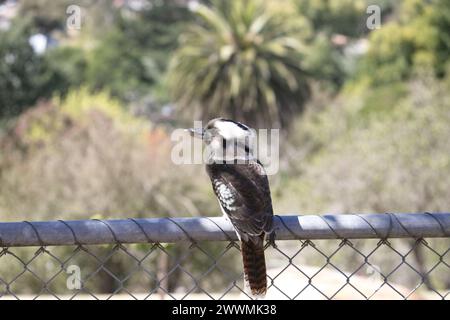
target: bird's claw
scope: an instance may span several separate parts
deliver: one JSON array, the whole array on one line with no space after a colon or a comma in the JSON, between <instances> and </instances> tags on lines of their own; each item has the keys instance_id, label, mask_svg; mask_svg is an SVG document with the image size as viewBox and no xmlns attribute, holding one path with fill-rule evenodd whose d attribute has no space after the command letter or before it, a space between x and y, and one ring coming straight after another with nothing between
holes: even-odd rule
<instances>
[{"instance_id":1,"label":"bird's claw","mask_svg":"<svg viewBox=\"0 0 450 320\"><path fill-rule=\"evenodd\" d=\"M277 246L275 242L276 237L276 233L274 229L269 235L268 240L268 244L274 248L277 248Z\"/></svg>"}]
</instances>

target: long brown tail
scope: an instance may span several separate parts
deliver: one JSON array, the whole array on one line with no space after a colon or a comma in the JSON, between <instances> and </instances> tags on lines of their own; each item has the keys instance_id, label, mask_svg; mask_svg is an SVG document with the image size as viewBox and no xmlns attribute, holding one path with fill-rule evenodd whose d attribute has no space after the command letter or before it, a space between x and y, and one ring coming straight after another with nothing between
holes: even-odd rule
<instances>
[{"instance_id":1,"label":"long brown tail","mask_svg":"<svg viewBox=\"0 0 450 320\"><path fill-rule=\"evenodd\" d=\"M250 288L252 295L259 296L263 297L266 293L267 289L266 270L265 259L262 238L260 242L258 240L256 244L250 240L247 242L241 240L241 250L243 259L244 273L244 277L246 282Z\"/></svg>"}]
</instances>

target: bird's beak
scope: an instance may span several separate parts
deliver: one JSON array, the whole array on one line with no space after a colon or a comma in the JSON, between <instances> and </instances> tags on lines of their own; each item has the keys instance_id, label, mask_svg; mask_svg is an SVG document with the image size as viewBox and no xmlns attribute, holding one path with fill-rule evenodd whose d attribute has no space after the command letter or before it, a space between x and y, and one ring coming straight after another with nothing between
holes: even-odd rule
<instances>
[{"instance_id":1,"label":"bird's beak","mask_svg":"<svg viewBox=\"0 0 450 320\"><path fill-rule=\"evenodd\" d=\"M201 128L189 128L191 129L186 129L192 137L203 139L204 134L204 130Z\"/></svg>"}]
</instances>

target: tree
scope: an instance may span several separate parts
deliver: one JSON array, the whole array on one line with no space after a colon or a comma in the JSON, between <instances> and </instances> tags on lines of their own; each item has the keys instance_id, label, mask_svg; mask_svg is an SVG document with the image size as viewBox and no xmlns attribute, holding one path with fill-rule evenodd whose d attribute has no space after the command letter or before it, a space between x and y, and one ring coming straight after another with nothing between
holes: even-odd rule
<instances>
[{"instance_id":1,"label":"tree","mask_svg":"<svg viewBox=\"0 0 450 320\"><path fill-rule=\"evenodd\" d=\"M29 42L29 38L37 28L26 19L22 21L15 20L12 27L8 30L0 33L0 119L4 119L14 117L37 102L37 100L50 98L53 94L65 94L69 88L80 86L85 77L86 61L83 50L75 47L63 46L52 48L42 55L36 54Z\"/></svg>"},{"instance_id":2,"label":"tree","mask_svg":"<svg viewBox=\"0 0 450 320\"><path fill-rule=\"evenodd\" d=\"M219 116L225 116L244 121L255 127L272 125L277 126L287 126L293 114L303 111L303 105L309 94L306 73L302 65L305 49L303 41L309 36L309 26L302 17L294 14L295 8L291 10L285 7L291 2L265 2L257 0L248 1L229 1L216 2L212 8L201 4L193 9L198 21L190 25L180 39L180 47L175 53L169 69L168 80L175 99L185 111L195 106L204 120Z\"/></svg>"},{"instance_id":3,"label":"tree","mask_svg":"<svg viewBox=\"0 0 450 320\"><path fill-rule=\"evenodd\" d=\"M365 9L367 6L364 0L342 0L338 2L334 1L320 0L298 0L298 6L301 13L306 15L311 21L312 25L315 30L320 30L325 29L326 32L344 34L350 36L358 36L362 34L365 28Z\"/></svg>"},{"instance_id":4,"label":"tree","mask_svg":"<svg viewBox=\"0 0 450 320\"><path fill-rule=\"evenodd\" d=\"M120 32L125 34L128 39L132 40L133 45L142 49L142 54L153 57L159 70L164 71L166 70L170 54L177 47L177 39L180 33L182 33L188 23L192 21L193 15L186 5L178 0L166 0L164 1L152 1L146 6L137 11L133 11L133 14L124 14L120 15L117 22L117 26Z\"/></svg>"},{"instance_id":5,"label":"tree","mask_svg":"<svg viewBox=\"0 0 450 320\"><path fill-rule=\"evenodd\" d=\"M397 19L386 24L380 29L370 35L369 40L369 50L362 62L359 80L366 77L371 84L380 85L408 79L418 71L424 70L430 70L439 78L444 77L449 67L450 39L448 32L450 25L450 6L448 1L442 0L421 1L417 0L406 0L401 3L400 11Z\"/></svg>"},{"instance_id":6,"label":"tree","mask_svg":"<svg viewBox=\"0 0 450 320\"><path fill-rule=\"evenodd\" d=\"M58 47L49 49L44 56L46 64L46 71L48 74L48 81L46 85L49 91L59 94L65 95L71 88L76 88L81 86L85 80L85 75L87 67L87 63L84 50L73 46L62 45Z\"/></svg>"},{"instance_id":7,"label":"tree","mask_svg":"<svg viewBox=\"0 0 450 320\"><path fill-rule=\"evenodd\" d=\"M106 35L102 41L97 46L88 56L88 65L86 75L86 82L92 88L98 90L109 90L114 96L126 101L130 101L135 99L153 84L155 80L154 71L154 65L152 60L144 55L141 55L141 48L136 48L124 33L112 31Z\"/></svg>"},{"instance_id":8,"label":"tree","mask_svg":"<svg viewBox=\"0 0 450 320\"><path fill-rule=\"evenodd\" d=\"M65 22L67 17L66 12L66 8L73 3L73 1L67 0L54 1L52 0L21 0L19 3L19 15L31 20L33 25L37 27L39 31L47 34L55 30L63 30L65 26Z\"/></svg>"},{"instance_id":9,"label":"tree","mask_svg":"<svg viewBox=\"0 0 450 320\"><path fill-rule=\"evenodd\" d=\"M160 82L167 68L170 54L176 46L176 40L184 25L192 16L186 6L180 4L175 0L161 2L152 1L137 11L125 6L116 14L113 26L102 32L94 49L88 56L87 81L88 85L95 89L107 89L115 96L126 102L135 102L146 96L154 94L154 89L161 89ZM166 96L164 91L161 95Z\"/></svg>"},{"instance_id":10,"label":"tree","mask_svg":"<svg viewBox=\"0 0 450 320\"><path fill-rule=\"evenodd\" d=\"M47 92L43 92L42 85L45 81L43 74L43 58L35 54L28 41L30 33L30 25L26 22L20 23L16 21L12 27L7 31L0 32L0 118L14 116L20 113L26 107L33 104L38 97L47 95Z\"/></svg>"}]
</instances>

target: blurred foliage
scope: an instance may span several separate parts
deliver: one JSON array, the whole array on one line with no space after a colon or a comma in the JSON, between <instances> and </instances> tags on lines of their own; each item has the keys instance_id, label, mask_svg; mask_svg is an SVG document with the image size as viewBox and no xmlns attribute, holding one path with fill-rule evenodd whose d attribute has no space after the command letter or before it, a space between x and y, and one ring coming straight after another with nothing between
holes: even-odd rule
<instances>
[{"instance_id":1,"label":"blurred foliage","mask_svg":"<svg viewBox=\"0 0 450 320\"><path fill-rule=\"evenodd\" d=\"M0 32L0 118L12 116L19 114L25 106L32 104L40 97L44 97L48 95L47 90L43 89L46 82L43 65L43 58L35 55L33 50L28 41L31 32L29 24L25 21L14 25L14 27L4 32Z\"/></svg>"},{"instance_id":2,"label":"blurred foliage","mask_svg":"<svg viewBox=\"0 0 450 320\"><path fill-rule=\"evenodd\" d=\"M104 89L110 90L113 95L129 101L135 99L135 95L142 94L155 80L155 67L153 61L143 56L138 48L130 51L131 44L130 39L123 33L113 30L105 36L103 40L98 45L88 56L88 68L86 76L86 82L91 88L99 90Z\"/></svg>"},{"instance_id":3,"label":"blurred foliage","mask_svg":"<svg viewBox=\"0 0 450 320\"><path fill-rule=\"evenodd\" d=\"M73 1L67 0L51 1L53 0L21 0L19 3L19 15L31 20L33 25L41 32L46 33L50 32L56 29L61 30L65 27L66 12L66 8L73 3Z\"/></svg>"},{"instance_id":4,"label":"blurred foliage","mask_svg":"<svg viewBox=\"0 0 450 320\"><path fill-rule=\"evenodd\" d=\"M0 118L7 118L16 116L33 105L40 99L50 98L55 93L66 93L69 88L80 86L84 80L84 75L86 67L86 63L83 50L75 47L63 46L56 48L52 48L44 55L36 54L29 42L29 37L34 33L35 27L27 20L17 20L13 21L13 26L7 31L0 33Z\"/></svg>"},{"instance_id":5,"label":"blurred foliage","mask_svg":"<svg viewBox=\"0 0 450 320\"><path fill-rule=\"evenodd\" d=\"M307 53L302 60L307 69L311 79L319 80L327 84L328 88L332 91L337 91L346 79L346 75L345 64L346 58L342 52L333 47L330 37L324 33L317 33L310 43L307 49Z\"/></svg>"},{"instance_id":6,"label":"blurred foliage","mask_svg":"<svg viewBox=\"0 0 450 320\"><path fill-rule=\"evenodd\" d=\"M200 105L200 116L205 120L219 116L226 116L241 120L253 126L266 126L270 124L278 126L287 124L293 115L300 112L309 94L305 71L302 63L305 50L304 43L310 31L307 21L294 13L286 6L293 3L286 1L275 3L253 0L249 1L216 2L214 7L209 7L199 4L194 10L199 21L194 24L182 35L179 49L175 52L169 72L169 79L175 98L186 111Z\"/></svg>"},{"instance_id":7,"label":"blurred foliage","mask_svg":"<svg viewBox=\"0 0 450 320\"><path fill-rule=\"evenodd\" d=\"M309 53L304 58L304 64L311 75L315 78L327 84L327 90L334 92L338 91L345 82L353 73L357 65L357 56L345 54L345 48L361 39L365 38L370 30L366 27L366 22L369 15L366 11L369 5L374 5L379 6L382 20L389 16L396 6L396 1L384 0L349 0L339 1L317 0L299 0L294 2L297 7L298 14L302 16L310 21L313 36L310 40ZM333 37L339 36L345 44L333 43Z\"/></svg>"},{"instance_id":8,"label":"blurred foliage","mask_svg":"<svg viewBox=\"0 0 450 320\"><path fill-rule=\"evenodd\" d=\"M349 0L339 1L317 0L299 0L297 3L299 10L302 14L309 18L315 30L319 31L320 30L329 33L337 33L355 37L361 35L365 30L365 11L367 7L367 0Z\"/></svg>"},{"instance_id":9,"label":"blurred foliage","mask_svg":"<svg viewBox=\"0 0 450 320\"><path fill-rule=\"evenodd\" d=\"M134 47L141 47L144 54L151 56L155 61L160 71L164 71L169 61L168 53L172 52L178 45L177 40L179 35L185 28L188 23L193 20L193 15L191 11L179 1L173 0L168 0L164 1L150 1L151 5L140 11L121 15L118 21L118 31L123 33L131 40Z\"/></svg>"},{"instance_id":10,"label":"blurred foliage","mask_svg":"<svg viewBox=\"0 0 450 320\"><path fill-rule=\"evenodd\" d=\"M422 77L409 81L402 99L397 96L398 87L391 87L391 95L396 102L396 106L387 112L368 112L371 108L370 104L380 103L379 95L355 94L343 95L335 106L316 113L312 112L299 121L295 127L299 134L291 143L290 179L285 179L286 185L282 184L278 187L291 191L279 193L282 206L304 212L403 212L446 211L450 205L448 196L449 182L441 177L450 174L450 142L447 138L450 134L448 123L450 119L450 110L448 89L449 81L441 82L423 74ZM291 175L296 171L299 176L295 178ZM304 158L300 163L297 156ZM371 97L371 101L367 101L367 97Z\"/></svg>"},{"instance_id":11,"label":"blurred foliage","mask_svg":"<svg viewBox=\"0 0 450 320\"><path fill-rule=\"evenodd\" d=\"M94 89L107 89L114 95L127 102L136 101L145 96L153 89L161 91L161 86L157 86L163 79L163 74L167 66L169 57L168 53L176 47L177 43L176 39L186 23L193 16L186 7L181 5L176 1L151 1L149 5L138 12L124 9L122 13L116 17L116 22L113 29L107 31L106 35L102 34L99 42L94 50L90 54L88 61L89 65L86 82ZM167 92L155 92L155 96L167 101Z\"/></svg>"},{"instance_id":12,"label":"blurred foliage","mask_svg":"<svg viewBox=\"0 0 450 320\"><path fill-rule=\"evenodd\" d=\"M449 67L448 57L450 50L450 37L448 31L450 27L450 7L448 1L444 0L421 1L417 0L402 0L398 13L398 18L385 24L381 29L369 35L369 50L362 64L358 81L368 80L370 85L378 85L406 79L423 69L432 69L437 77L443 77Z\"/></svg>"},{"instance_id":13,"label":"blurred foliage","mask_svg":"<svg viewBox=\"0 0 450 320\"><path fill-rule=\"evenodd\" d=\"M77 47L64 45L56 48L50 48L44 57L46 70L47 74L49 74L46 84L52 94L60 94L65 95L70 88L76 88L84 84L86 71L87 67L87 63L84 50Z\"/></svg>"},{"instance_id":14,"label":"blurred foliage","mask_svg":"<svg viewBox=\"0 0 450 320\"><path fill-rule=\"evenodd\" d=\"M55 213L69 215L73 218L87 218L97 213L103 216L111 216L125 212L138 216L148 214L169 216L184 213L196 214L210 204L203 202L202 192L208 187L193 186L198 183L185 177L178 171L175 175L170 158L171 142L164 129L149 129L146 123L127 114L119 104L102 93L91 95L84 89L80 91L70 92L64 100L56 99L50 103L43 103L23 115L15 126L2 139L2 153L0 157L1 190L0 195L0 215L2 220L25 218L28 213L33 213L35 217L51 219ZM192 169L199 169L187 167L186 175Z\"/></svg>"},{"instance_id":15,"label":"blurred foliage","mask_svg":"<svg viewBox=\"0 0 450 320\"><path fill-rule=\"evenodd\" d=\"M264 2L253 0L244 5L234 1L212 1L214 10L199 6L205 14L191 12L184 2L174 0L166 1L149 1L138 9L123 2L81 0L76 3L82 8L82 29L77 36L65 30L66 2L55 4L46 0L32 1L22 0L18 12L29 21L26 28L16 27L17 21L8 33L10 42L17 46L21 44L28 53L27 64L34 69L34 77L22 72L14 76L24 83L30 82L33 90L15 90L20 97L0 100L11 111L3 116L16 115L37 102L38 98L46 98L54 94L66 94L69 89L84 85L93 90L106 90L127 104L140 104L140 111L150 101L160 105L171 102L165 75L171 52L181 43L189 41L189 45L182 47L176 57L187 53L190 58L181 60L169 75L174 91L172 96L179 98L182 105L201 105L197 111L206 117L226 113L251 124L261 123L274 124L287 123L293 114L303 110L304 103L309 97L307 78L326 82L336 91L345 80L347 71L345 65L347 58L331 42L332 33L342 33L352 38L364 35L367 30L360 27L365 20L365 1L345 2L339 6L332 2L317 0L289 0ZM49 49L43 57L34 54L24 40L35 32L41 32L58 45ZM206 77L201 73L195 73L202 83L198 86L188 86L196 91L183 90L184 79L183 72L174 71L184 67L187 73L194 68L210 72L212 76ZM211 63L207 69L189 62L195 58L188 51L197 47L198 51L197 63L206 63L221 51L219 64ZM229 29L233 36L223 38L225 29L219 30L207 17L212 14L222 17L222 24ZM214 79L214 70L221 73L225 83L223 88L215 82L209 83L218 90L210 91L208 82ZM196 38L196 32L203 32L205 37L215 37L213 45L203 45L204 38L189 40L189 34ZM386 13L393 6L391 1L381 1L377 2ZM186 30L188 25L192 25L192 29L177 42L178 36ZM266 110L257 112L261 119L253 118L255 108ZM228 60L234 63L224 69L217 66L226 65ZM250 30L251 20L255 21L254 30ZM7 79L11 78L6 71L2 73ZM203 53L202 46L210 49ZM218 17L210 16L213 21ZM256 71L249 72L254 66ZM253 61L252 56L259 57Z\"/></svg>"},{"instance_id":16,"label":"blurred foliage","mask_svg":"<svg viewBox=\"0 0 450 320\"><path fill-rule=\"evenodd\" d=\"M33 24L40 32L48 35L56 31L61 33L66 31L66 20L69 15L67 8L72 5L76 5L80 7L81 11L82 24L88 33L95 37L100 36L114 24L119 13L118 8L114 0L61 0L57 1L47 0L19 0L19 16L31 19Z\"/></svg>"},{"instance_id":17,"label":"blurred foliage","mask_svg":"<svg viewBox=\"0 0 450 320\"><path fill-rule=\"evenodd\" d=\"M161 102L168 102L168 92L162 84L169 59L169 52L177 46L177 38L184 25L192 16L188 9L174 1L151 1L151 5L135 12L130 8L119 9L112 5L112 1L81 1L77 4L82 7L82 30L78 36L64 36L67 2L54 3L44 0L41 1L20 1L19 12L22 18L14 20L11 28L7 31L0 31L0 118L15 116L36 103L39 98L48 98L54 94L65 95L69 89L84 86L94 91L105 90L125 103L140 101L151 93ZM39 55L34 52L28 41L29 37L37 32L46 36L48 41L56 42L56 46L49 48L44 55Z\"/></svg>"}]
</instances>

